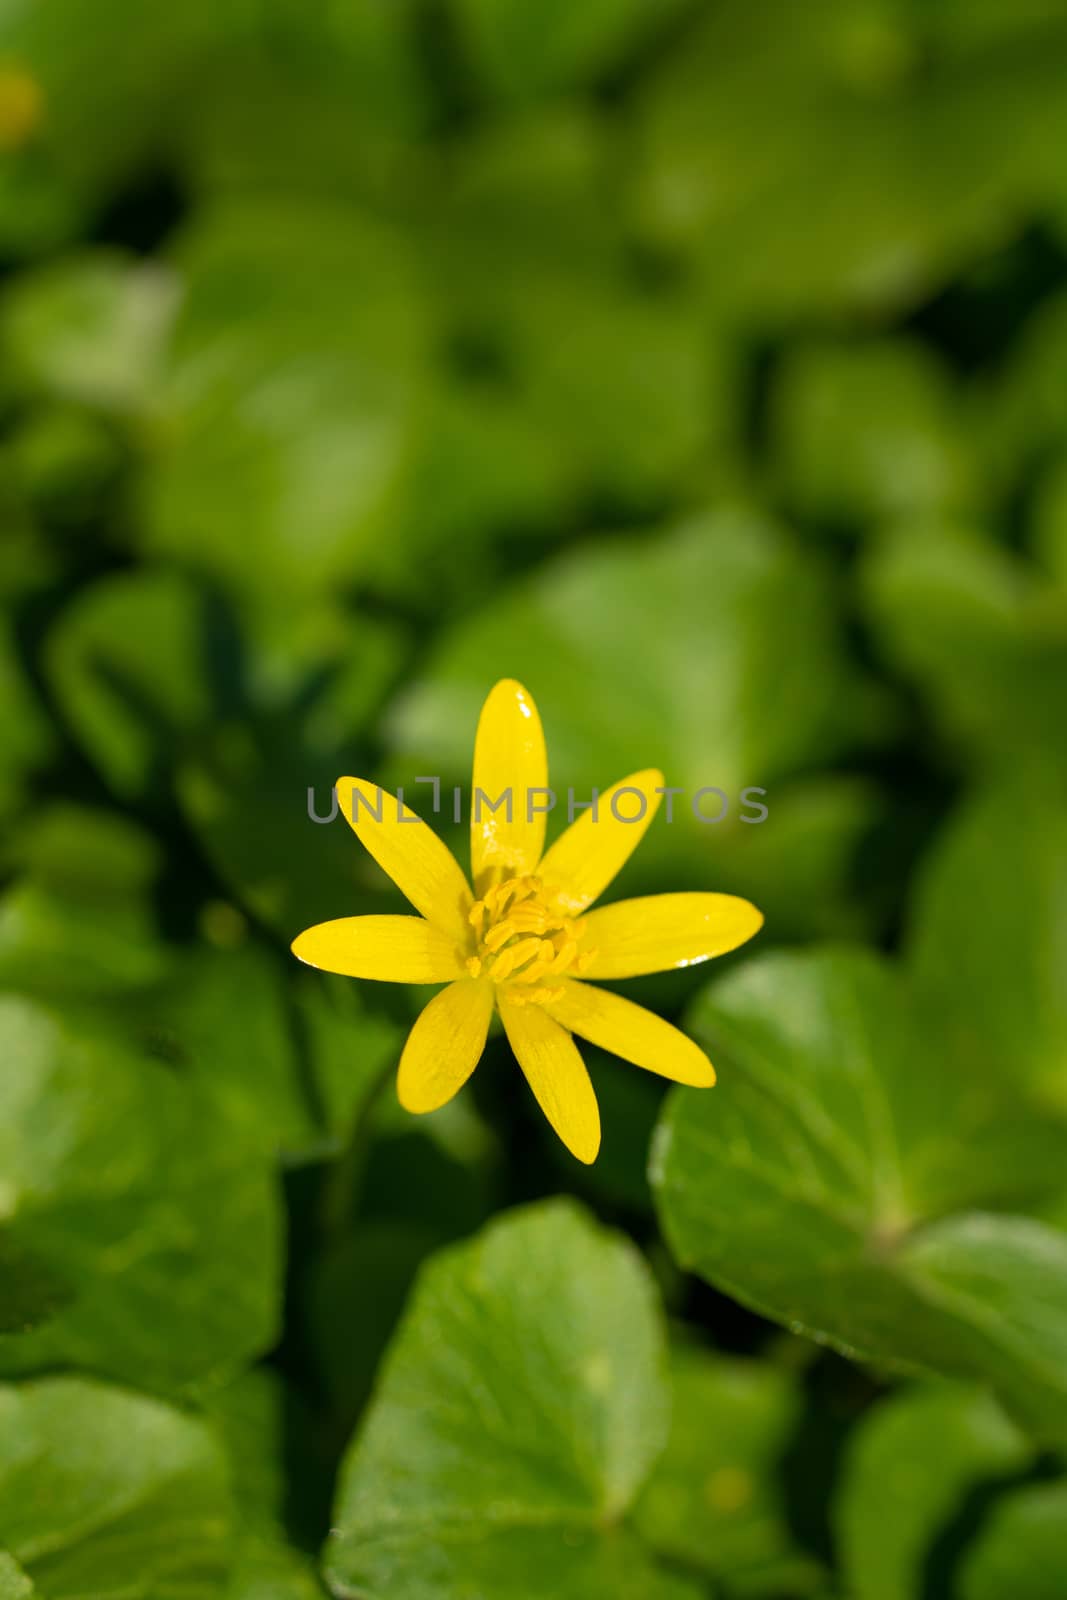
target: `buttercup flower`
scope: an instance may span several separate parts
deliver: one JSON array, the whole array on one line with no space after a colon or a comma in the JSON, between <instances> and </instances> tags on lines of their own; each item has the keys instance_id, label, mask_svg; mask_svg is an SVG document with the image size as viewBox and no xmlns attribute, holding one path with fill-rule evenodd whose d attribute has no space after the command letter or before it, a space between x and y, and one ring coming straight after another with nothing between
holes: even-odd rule
<instances>
[{"instance_id":1,"label":"buttercup flower","mask_svg":"<svg viewBox=\"0 0 1067 1600\"><path fill-rule=\"evenodd\" d=\"M688 966L735 949L759 931L763 915L743 898L714 893L669 893L627 900L588 911L631 854L657 811L664 778L655 768L633 774L605 792L544 852L546 814L533 792L547 793L547 756L537 706L519 682L498 681L483 706L475 742L471 813L471 867L474 891L446 845L401 802L360 779L339 778L336 788L340 808L365 847L421 915L370 915L329 920L298 935L291 948L299 960L326 971L365 979L446 985L421 1012L406 1041L398 1070L398 1099L410 1113L428 1113L449 1101L471 1075L482 1054L495 1007L515 1055L542 1110L568 1149L584 1163L595 1161L600 1142L599 1110L588 1073L573 1039L576 1034L630 1062L681 1083L707 1088L716 1080L710 1060L691 1039L650 1011L584 980L615 979Z\"/></svg>"}]
</instances>

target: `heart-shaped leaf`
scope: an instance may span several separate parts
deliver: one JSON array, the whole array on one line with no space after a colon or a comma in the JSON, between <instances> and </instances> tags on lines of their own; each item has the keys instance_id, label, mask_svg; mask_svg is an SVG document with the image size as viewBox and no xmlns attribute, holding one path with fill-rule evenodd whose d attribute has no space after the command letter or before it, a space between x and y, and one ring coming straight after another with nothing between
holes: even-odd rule
<instances>
[{"instance_id":1,"label":"heart-shaped leaf","mask_svg":"<svg viewBox=\"0 0 1067 1600\"><path fill-rule=\"evenodd\" d=\"M185 1084L161 1060L133 1050L117 1028L86 1016L64 1016L24 999L0 1000L0 1030L6 1066L0 1085L0 1154L10 1238L70 1288L72 1301L37 1330L0 1337L0 1370L19 1373L72 1362L149 1388L172 1392L206 1377L223 1375L272 1343L279 1313L280 1217L273 1176L263 1157L195 1086Z\"/></svg>"},{"instance_id":2,"label":"heart-shaped leaf","mask_svg":"<svg viewBox=\"0 0 1067 1600\"><path fill-rule=\"evenodd\" d=\"M228 1572L232 1513L224 1457L207 1425L159 1402L85 1379L59 1377L0 1389L0 1527L8 1547L42 1596L57 1600L212 1600L222 1596ZM14 1597L32 1591L11 1587ZM0 1565L0 1595L5 1580Z\"/></svg>"},{"instance_id":3,"label":"heart-shaped leaf","mask_svg":"<svg viewBox=\"0 0 1067 1600\"><path fill-rule=\"evenodd\" d=\"M629 1244L599 1228L572 1203L552 1202L502 1217L470 1243L447 1250L424 1269L386 1361L375 1397L343 1470L326 1561L328 1577L339 1594L401 1592L412 1600L457 1600L471 1593L527 1597L531 1579L559 1600L600 1600L607 1594L651 1600L696 1600L690 1585L656 1573L637 1540L620 1525L666 1436L668 1398L663 1331L649 1274Z\"/></svg>"},{"instance_id":4,"label":"heart-shaped leaf","mask_svg":"<svg viewBox=\"0 0 1067 1600\"><path fill-rule=\"evenodd\" d=\"M913 1600L923 1589L939 1531L963 1510L967 1496L986 1482L1026 1467L1034 1456L1033 1447L985 1392L968 1387L940 1384L906 1389L882 1401L865 1417L849 1442L835 1512L837 1540L849 1592L858 1600Z\"/></svg>"},{"instance_id":5,"label":"heart-shaped leaf","mask_svg":"<svg viewBox=\"0 0 1067 1600\"><path fill-rule=\"evenodd\" d=\"M969 1096L967 1077L928 1049L902 978L872 956L855 951L757 959L709 987L691 1012L690 1028L719 1066L715 1093L672 1092L654 1143L652 1176L667 1237L679 1260L751 1307L848 1353L888 1366L915 1365L992 1381L1034 1427L1054 1437L1067 1437L1067 1235L1023 1217L982 1214L978 1208L1024 1203L1061 1190L1067 1138L1063 1125L1006 1104L992 1123L986 1095Z\"/></svg>"}]
</instances>

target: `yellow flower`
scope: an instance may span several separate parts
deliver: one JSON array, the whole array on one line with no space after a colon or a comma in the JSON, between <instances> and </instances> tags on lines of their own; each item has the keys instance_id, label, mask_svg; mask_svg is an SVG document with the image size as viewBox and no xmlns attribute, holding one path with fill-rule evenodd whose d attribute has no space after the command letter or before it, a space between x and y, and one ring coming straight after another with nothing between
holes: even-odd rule
<instances>
[{"instance_id":1,"label":"yellow flower","mask_svg":"<svg viewBox=\"0 0 1067 1600\"><path fill-rule=\"evenodd\" d=\"M540 1108L570 1151L584 1163L595 1161L600 1142L599 1110L574 1034L639 1066L690 1086L711 1086L716 1074L706 1055L692 1040L652 1012L582 979L615 979L692 965L736 948L759 931L763 916L744 899L717 893L672 893L627 900L588 911L636 847L658 808L663 777L655 768L633 774L606 791L544 852L545 811L527 801L535 790L547 791L547 760L540 720L531 695L515 680L501 680L482 708L475 744L471 812L471 865L475 893L446 845L405 806L366 781L341 777L336 786L339 805L359 839L421 915L373 915L335 919L302 932L292 943L293 954L311 966L352 977L398 982L446 984L418 1016L402 1052L398 1077L399 1102L412 1113L428 1113L449 1101L470 1076L482 1055L494 1007ZM513 802L490 808L508 790Z\"/></svg>"},{"instance_id":2,"label":"yellow flower","mask_svg":"<svg viewBox=\"0 0 1067 1600\"><path fill-rule=\"evenodd\" d=\"M38 82L21 67L0 61L0 151L10 153L18 150L33 136L42 120L44 108L44 95Z\"/></svg>"}]
</instances>

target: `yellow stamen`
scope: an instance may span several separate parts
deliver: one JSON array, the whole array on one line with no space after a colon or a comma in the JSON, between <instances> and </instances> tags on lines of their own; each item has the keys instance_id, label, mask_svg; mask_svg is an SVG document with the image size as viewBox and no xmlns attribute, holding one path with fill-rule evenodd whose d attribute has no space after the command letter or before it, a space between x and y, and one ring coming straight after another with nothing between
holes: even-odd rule
<instances>
[{"instance_id":1,"label":"yellow stamen","mask_svg":"<svg viewBox=\"0 0 1067 1600\"><path fill-rule=\"evenodd\" d=\"M517 941L514 945L511 945L506 953L510 954L513 958L512 970L515 971L533 958L538 956L541 949L542 941L535 937L528 937ZM524 979L526 975L524 971Z\"/></svg>"},{"instance_id":2,"label":"yellow stamen","mask_svg":"<svg viewBox=\"0 0 1067 1600\"><path fill-rule=\"evenodd\" d=\"M564 991L561 986L539 986L526 991L525 998L527 1003L544 1003L554 1001L562 998Z\"/></svg>"},{"instance_id":3,"label":"yellow stamen","mask_svg":"<svg viewBox=\"0 0 1067 1600\"><path fill-rule=\"evenodd\" d=\"M494 982L507 985L509 997L517 1004L550 1002L562 996L564 989L557 983L545 983L545 979L581 970L583 963L578 949L585 930L584 920L568 916L545 890L536 874L493 882L468 915L477 939L477 954L467 960L467 969L473 977L486 973Z\"/></svg>"},{"instance_id":4,"label":"yellow stamen","mask_svg":"<svg viewBox=\"0 0 1067 1600\"><path fill-rule=\"evenodd\" d=\"M499 951L506 942L516 935L517 930L510 919L506 919L493 926L485 936L483 941L485 948L491 952Z\"/></svg>"},{"instance_id":5,"label":"yellow stamen","mask_svg":"<svg viewBox=\"0 0 1067 1600\"><path fill-rule=\"evenodd\" d=\"M515 965L515 956L513 948L509 948L496 955L489 968L489 975L496 981L502 981L510 975Z\"/></svg>"},{"instance_id":6,"label":"yellow stamen","mask_svg":"<svg viewBox=\"0 0 1067 1600\"><path fill-rule=\"evenodd\" d=\"M512 907L509 919L519 932L545 933L549 925L548 915L543 909L534 905L523 904Z\"/></svg>"},{"instance_id":7,"label":"yellow stamen","mask_svg":"<svg viewBox=\"0 0 1067 1600\"><path fill-rule=\"evenodd\" d=\"M572 938L567 938L556 953L550 969L554 974L563 972L574 963L577 953L577 942Z\"/></svg>"}]
</instances>

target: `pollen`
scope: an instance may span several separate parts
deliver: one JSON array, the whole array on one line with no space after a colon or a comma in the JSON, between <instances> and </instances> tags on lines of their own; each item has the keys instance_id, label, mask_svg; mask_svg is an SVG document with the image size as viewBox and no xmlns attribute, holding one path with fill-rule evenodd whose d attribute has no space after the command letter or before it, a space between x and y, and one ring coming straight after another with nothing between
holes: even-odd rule
<instances>
[{"instance_id":1,"label":"pollen","mask_svg":"<svg viewBox=\"0 0 1067 1600\"><path fill-rule=\"evenodd\" d=\"M543 1004L563 997L563 985L550 981L564 975L577 976L586 970L597 951L583 946L585 923L562 912L537 875L527 875L500 881L489 888L470 910L469 920L477 941L477 953L467 959L467 969L473 977L488 975L496 984L506 984L509 998L516 1004Z\"/></svg>"}]
</instances>

